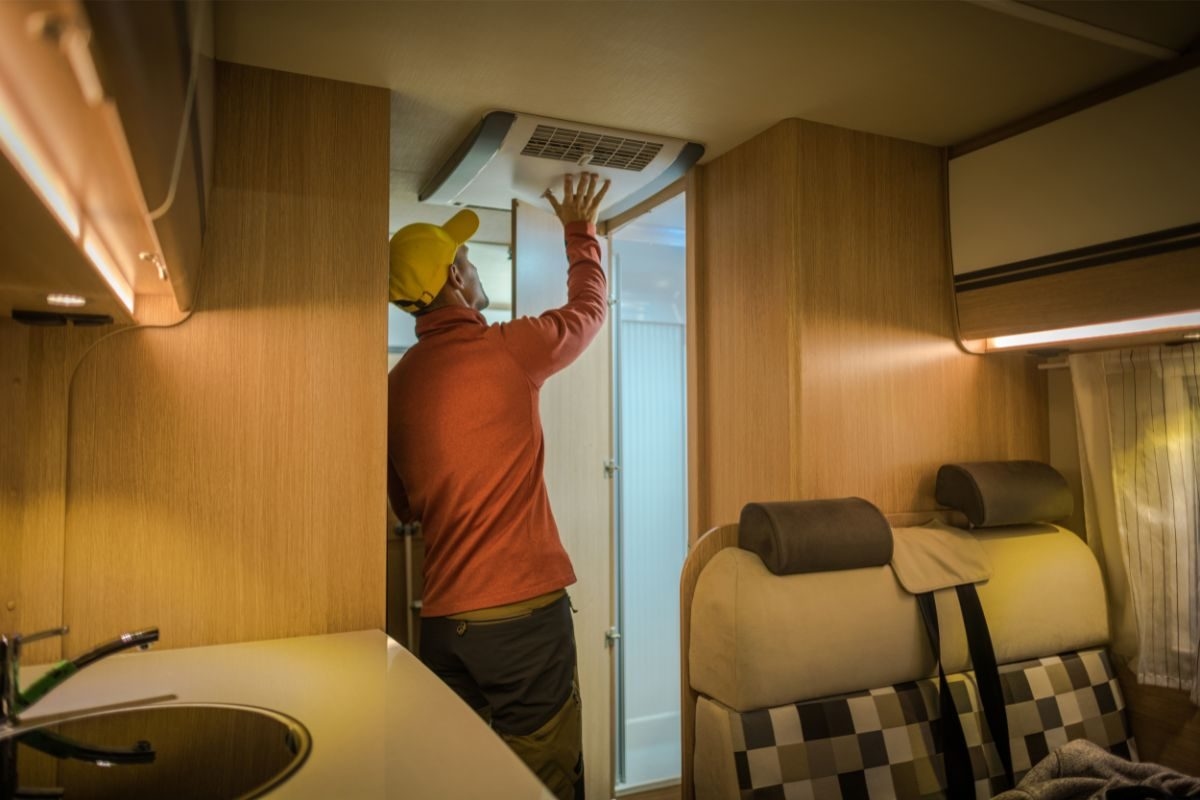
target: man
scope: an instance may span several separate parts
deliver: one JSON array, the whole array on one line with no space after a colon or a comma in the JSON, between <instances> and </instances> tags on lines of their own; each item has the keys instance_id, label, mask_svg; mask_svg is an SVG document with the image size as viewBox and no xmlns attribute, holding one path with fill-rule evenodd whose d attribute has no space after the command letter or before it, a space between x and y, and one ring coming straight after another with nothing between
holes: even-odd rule
<instances>
[{"instance_id":1,"label":"man","mask_svg":"<svg viewBox=\"0 0 1200 800\"><path fill-rule=\"evenodd\" d=\"M460 211L443 226L416 223L397 231L390 244L392 302L416 315L417 342L389 374L389 495L393 510L402 521L420 520L426 543L420 659L475 709L490 717L493 728L559 798L583 798L581 714L571 607L564 588L576 581L552 514L543 477L544 449L538 406L539 390L545 380L574 361L597 334L607 314L606 284L594 227L608 181L597 192L597 175L581 175L577 186L566 176L561 204L548 190L546 195L564 228L568 261L566 305L537 316L489 326L479 312L489 303L465 243L479 226L472 211Z\"/></svg>"}]
</instances>

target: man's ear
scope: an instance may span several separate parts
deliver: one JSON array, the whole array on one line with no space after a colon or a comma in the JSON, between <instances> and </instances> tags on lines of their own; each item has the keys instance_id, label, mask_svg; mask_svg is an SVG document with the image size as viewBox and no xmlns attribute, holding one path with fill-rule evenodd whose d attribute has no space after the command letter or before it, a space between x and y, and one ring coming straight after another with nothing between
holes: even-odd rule
<instances>
[{"instance_id":1,"label":"man's ear","mask_svg":"<svg viewBox=\"0 0 1200 800\"><path fill-rule=\"evenodd\" d=\"M448 269L448 278L447 282L455 288L460 289L465 287L465 281L456 263L452 263Z\"/></svg>"}]
</instances>

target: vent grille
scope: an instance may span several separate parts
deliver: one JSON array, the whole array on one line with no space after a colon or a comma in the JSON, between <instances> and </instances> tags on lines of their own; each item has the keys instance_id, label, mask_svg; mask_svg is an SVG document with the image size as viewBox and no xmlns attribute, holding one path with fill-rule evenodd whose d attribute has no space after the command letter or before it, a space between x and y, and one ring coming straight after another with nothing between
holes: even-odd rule
<instances>
[{"instance_id":1,"label":"vent grille","mask_svg":"<svg viewBox=\"0 0 1200 800\"><path fill-rule=\"evenodd\" d=\"M554 126L538 125L520 155L577 163L585 156L591 155L587 167L608 167L641 172L662 150L663 144L642 140L610 136Z\"/></svg>"}]
</instances>

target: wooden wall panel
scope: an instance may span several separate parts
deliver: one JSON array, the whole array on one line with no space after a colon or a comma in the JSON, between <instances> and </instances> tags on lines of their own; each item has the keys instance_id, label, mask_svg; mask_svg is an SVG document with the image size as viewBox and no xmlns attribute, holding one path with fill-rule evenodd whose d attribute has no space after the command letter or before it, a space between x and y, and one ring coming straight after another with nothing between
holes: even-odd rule
<instances>
[{"instance_id":1,"label":"wooden wall panel","mask_svg":"<svg viewBox=\"0 0 1200 800\"><path fill-rule=\"evenodd\" d=\"M695 490L700 486L700 463L706 463L700 399L702 380L701 342L706 341L700 326L694 323L699 319L697 303L703 274L699 267L700 260L698 256L702 215L700 186L701 170L693 167L686 176L686 265L686 319L693 322L686 325L686 390L688 515L687 519L688 541L693 543L701 534L702 505L701 498L703 493Z\"/></svg>"},{"instance_id":2,"label":"wooden wall panel","mask_svg":"<svg viewBox=\"0 0 1200 800\"><path fill-rule=\"evenodd\" d=\"M1200 775L1200 708L1192 704L1186 692L1169 688L1137 685L1135 676L1127 669L1119 667L1118 676L1127 703L1129 719L1138 748L1140 760L1162 764L1189 775Z\"/></svg>"},{"instance_id":3,"label":"wooden wall panel","mask_svg":"<svg viewBox=\"0 0 1200 800\"><path fill-rule=\"evenodd\" d=\"M937 468L946 461L1046 456L1048 446L1044 381L1032 360L1018 354L983 359L963 354L955 344L950 304L951 282L945 249L942 154L936 148L812 123L799 123L801 148L798 315L801 407L800 490L805 497L864 496L887 513L934 508L933 483Z\"/></svg>"},{"instance_id":4,"label":"wooden wall panel","mask_svg":"<svg viewBox=\"0 0 1200 800\"><path fill-rule=\"evenodd\" d=\"M792 461L793 437L798 421L797 393L792 383L798 350L792 299L795 288L798 146L796 126L781 123L704 167L698 193L699 222L693 326L697 329L700 484L692 492L698 499L699 524L691 528L692 538L715 525L736 521L741 507L748 500L782 500L793 496L795 480Z\"/></svg>"},{"instance_id":5,"label":"wooden wall panel","mask_svg":"<svg viewBox=\"0 0 1200 800\"><path fill-rule=\"evenodd\" d=\"M963 354L954 340L950 270L945 241L943 154L936 148L790 119L705 166L699 191L704 226L696 285L698 324L706 329L699 343L701 435L705 438L698 490L702 498L701 528L734 522L746 501L862 496L889 513L934 509L933 482L937 467L946 461L1048 457L1045 383L1031 359L1013 354L980 357Z\"/></svg>"},{"instance_id":6,"label":"wooden wall panel","mask_svg":"<svg viewBox=\"0 0 1200 800\"><path fill-rule=\"evenodd\" d=\"M221 63L216 86L216 160L208 237L195 314L174 328L132 330L101 342L80 365L70 397L63 617L73 630L67 649L71 654L133 626L159 625L165 648L383 627L385 568L385 366L389 114L386 90Z\"/></svg>"},{"instance_id":7,"label":"wooden wall panel","mask_svg":"<svg viewBox=\"0 0 1200 800\"><path fill-rule=\"evenodd\" d=\"M62 574L65 511L64 478L66 461L67 389L76 364L92 343L112 332L114 328L31 328L0 318L0 555L0 631L30 633L61 625L63 585ZM29 664L58 659L62 641L52 639L31 645L25 653Z\"/></svg>"}]
</instances>

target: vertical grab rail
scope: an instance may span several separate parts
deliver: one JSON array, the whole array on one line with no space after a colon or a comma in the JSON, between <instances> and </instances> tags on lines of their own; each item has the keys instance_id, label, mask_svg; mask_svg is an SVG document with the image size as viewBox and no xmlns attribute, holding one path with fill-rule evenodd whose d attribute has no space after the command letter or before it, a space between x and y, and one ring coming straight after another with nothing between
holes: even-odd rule
<instances>
[{"instance_id":1,"label":"vertical grab rail","mask_svg":"<svg viewBox=\"0 0 1200 800\"><path fill-rule=\"evenodd\" d=\"M405 630L407 647L415 656L417 652L415 636L416 631L413 615L421 609L421 600L415 597L414 588L413 549L413 538L421 533L421 522L399 523L393 531L403 540L404 552Z\"/></svg>"}]
</instances>

